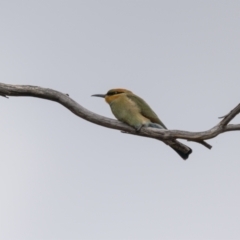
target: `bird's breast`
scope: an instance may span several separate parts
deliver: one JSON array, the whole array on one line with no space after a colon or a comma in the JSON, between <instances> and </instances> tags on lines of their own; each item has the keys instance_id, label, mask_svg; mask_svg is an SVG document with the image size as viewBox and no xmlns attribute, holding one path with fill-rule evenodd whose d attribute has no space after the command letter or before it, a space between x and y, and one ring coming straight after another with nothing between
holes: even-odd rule
<instances>
[{"instance_id":1,"label":"bird's breast","mask_svg":"<svg viewBox=\"0 0 240 240\"><path fill-rule=\"evenodd\" d=\"M130 99L125 96L121 96L110 103L110 106L113 113L116 118L121 121L126 123L131 126L136 127L143 124L147 122L149 122L150 121L140 114L140 109L136 103Z\"/></svg>"}]
</instances>

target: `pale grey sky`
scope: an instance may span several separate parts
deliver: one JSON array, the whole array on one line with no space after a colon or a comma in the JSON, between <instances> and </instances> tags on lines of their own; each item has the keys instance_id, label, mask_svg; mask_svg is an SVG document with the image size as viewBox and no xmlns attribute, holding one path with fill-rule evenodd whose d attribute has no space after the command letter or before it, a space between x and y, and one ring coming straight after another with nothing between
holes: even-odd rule
<instances>
[{"instance_id":1,"label":"pale grey sky","mask_svg":"<svg viewBox=\"0 0 240 240\"><path fill-rule=\"evenodd\" d=\"M240 150L239 146L240 132L227 133L208 141L214 147L210 151L198 144L186 142L194 151L188 160L184 161L170 148L158 141L128 135L95 125L79 118L58 104L40 99L12 97L8 99L0 98L1 116L0 207L0 240L69 240L73 239L90 240L173 240L240 239ZM60 1L2 1L0 3L0 82L12 84L26 84L52 88L68 94L75 100L88 109L104 116L113 117L109 107L102 99L89 97L96 93L104 93L111 88L120 87L129 89L146 100L168 128L192 131L206 130L218 123L218 117L227 113L240 102L239 92L240 86L240 1L234 1ZM239 115L233 122L240 123Z\"/></svg>"}]
</instances>

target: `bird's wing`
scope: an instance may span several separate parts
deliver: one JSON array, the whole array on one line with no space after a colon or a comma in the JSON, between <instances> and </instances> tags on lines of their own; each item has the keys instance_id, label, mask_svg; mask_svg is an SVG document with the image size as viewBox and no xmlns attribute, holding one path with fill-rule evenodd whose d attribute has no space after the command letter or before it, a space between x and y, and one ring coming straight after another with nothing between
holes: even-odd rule
<instances>
[{"instance_id":1,"label":"bird's wing","mask_svg":"<svg viewBox=\"0 0 240 240\"><path fill-rule=\"evenodd\" d=\"M165 128L167 129L166 127L158 117L156 114L145 101L141 98L133 94L127 94L127 97L131 100L135 102L139 108L142 115L147 118L153 123L155 123L159 124Z\"/></svg>"}]
</instances>

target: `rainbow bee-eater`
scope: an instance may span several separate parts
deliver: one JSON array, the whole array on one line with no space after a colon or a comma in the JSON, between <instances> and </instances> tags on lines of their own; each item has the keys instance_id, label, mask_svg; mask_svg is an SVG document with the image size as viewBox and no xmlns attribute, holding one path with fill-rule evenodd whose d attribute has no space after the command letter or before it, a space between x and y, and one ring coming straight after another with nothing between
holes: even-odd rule
<instances>
[{"instance_id":1,"label":"rainbow bee-eater","mask_svg":"<svg viewBox=\"0 0 240 240\"><path fill-rule=\"evenodd\" d=\"M118 120L127 124L133 127L138 131L143 127L150 127L163 129L167 129L166 127L147 103L141 98L130 91L129 90L117 88L118 89L113 89L109 90L106 94L95 94L91 96L93 96L105 98L106 101L109 105L114 115ZM185 160L188 158L189 154L193 151L188 147L184 145L184 149L178 146L176 139L171 142L174 144L167 144L174 150Z\"/></svg>"}]
</instances>

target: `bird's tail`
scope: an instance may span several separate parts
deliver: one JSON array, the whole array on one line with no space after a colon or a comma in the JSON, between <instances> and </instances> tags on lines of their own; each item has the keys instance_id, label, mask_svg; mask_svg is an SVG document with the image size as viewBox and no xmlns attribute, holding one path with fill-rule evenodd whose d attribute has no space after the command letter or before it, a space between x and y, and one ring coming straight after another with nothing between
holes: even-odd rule
<instances>
[{"instance_id":1,"label":"bird's tail","mask_svg":"<svg viewBox=\"0 0 240 240\"><path fill-rule=\"evenodd\" d=\"M164 141L166 145L167 144L168 145L184 159L182 160L187 160L189 156L192 152L192 149L180 142L176 140L170 140L168 141ZM164 124L161 125L157 123L153 123L152 122L148 123L149 128L150 127L162 129L167 129Z\"/></svg>"},{"instance_id":2,"label":"bird's tail","mask_svg":"<svg viewBox=\"0 0 240 240\"><path fill-rule=\"evenodd\" d=\"M191 148L187 153L173 148L174 147L171 147L174 151L178 153L183 159L183 160L187 160L189 156L192 152Z\"/></svg>"},{"instance_id":3,"label":"bird's tail","mask_svg":"<svg viewBox=\"0 0 240 240\"><path fill-rule=\"evenodd\" d=\"M189 156L192 152L192 149L185 145L177 141L174 141L173 144L169 144L172 149L180 155L183 159L183 160L187 160Z\"/></svg>"}]
</instances>

